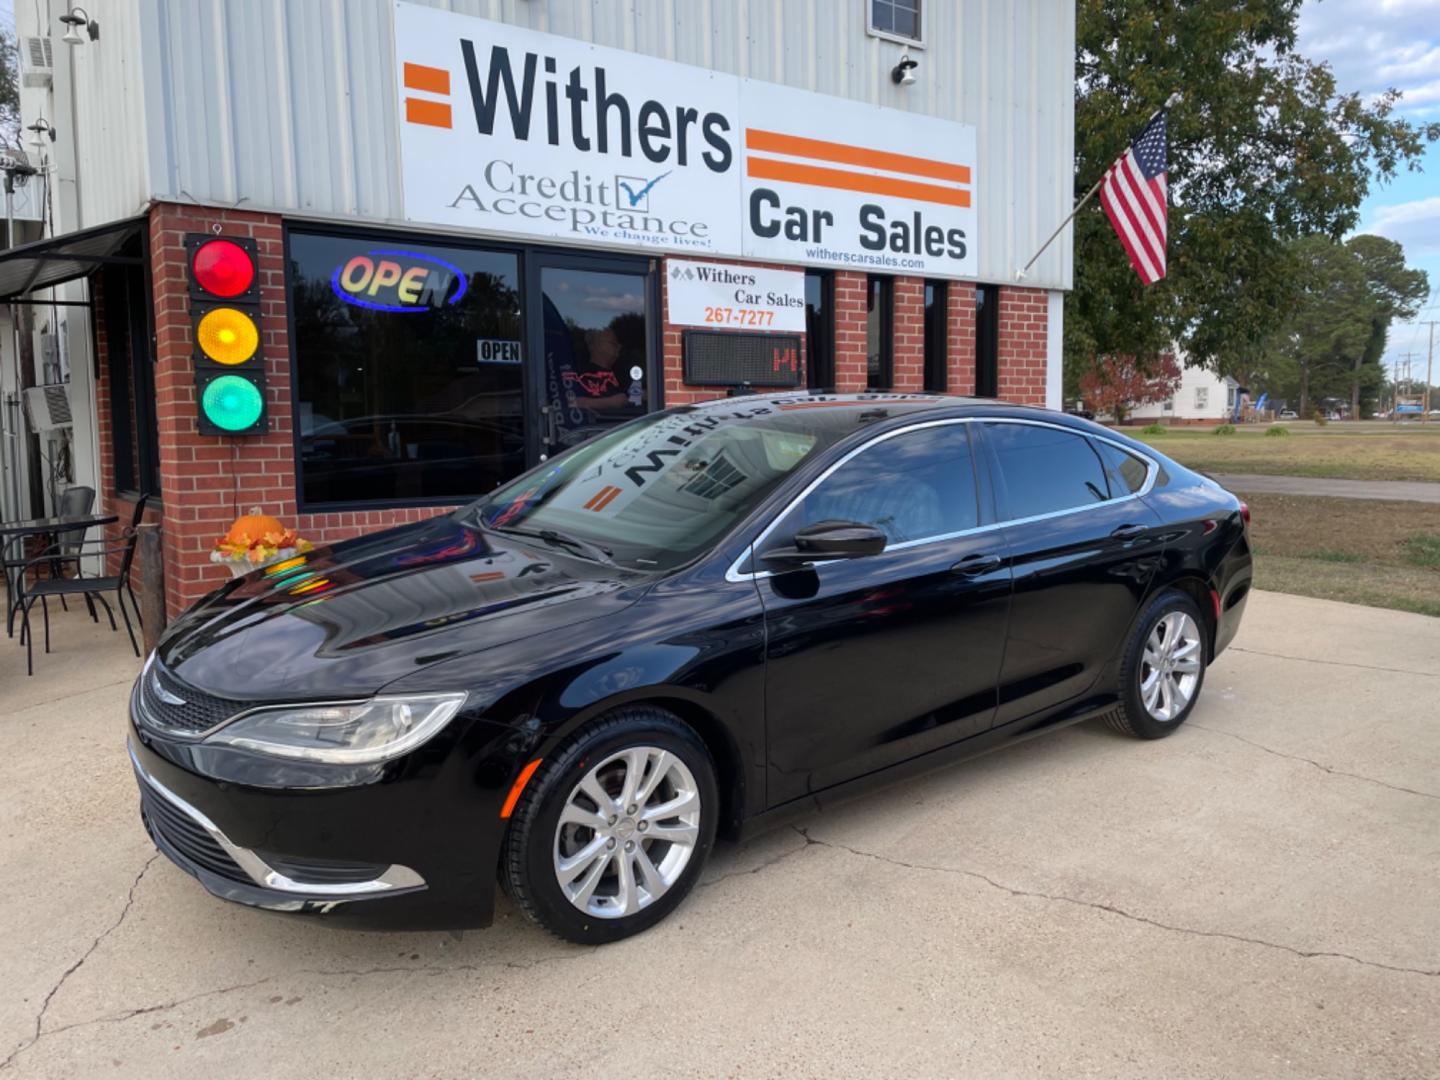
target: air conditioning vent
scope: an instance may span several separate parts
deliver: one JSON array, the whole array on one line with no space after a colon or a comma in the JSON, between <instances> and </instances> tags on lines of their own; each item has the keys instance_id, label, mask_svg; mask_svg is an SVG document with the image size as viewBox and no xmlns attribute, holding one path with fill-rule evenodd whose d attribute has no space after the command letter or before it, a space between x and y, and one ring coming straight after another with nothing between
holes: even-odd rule
<instances>
[{"instance_id":1,"label":"air conditioning vent","mask_svg":"<svg viewBox=\"0 0 1440 1080\"><path fill-rule=\"evenodd\" d=\"M23 75L23 85L27 87L48 88L53 84L54 65L51 39L47 36L26 36L23 40L23 47L19 50Z\"/></svg>"},{"instance_id":2,"label":"air conditioning vent","mask_svg":"<svg viewBox=\"0 0 1440 1080\"><path fill-rule=\"evenodd\" d=\"M32 430L38 433L72 426L72 417L68 395L68 384L61 383L30 387L23 390L25 407Z\"/></svg>"}]
</instances>

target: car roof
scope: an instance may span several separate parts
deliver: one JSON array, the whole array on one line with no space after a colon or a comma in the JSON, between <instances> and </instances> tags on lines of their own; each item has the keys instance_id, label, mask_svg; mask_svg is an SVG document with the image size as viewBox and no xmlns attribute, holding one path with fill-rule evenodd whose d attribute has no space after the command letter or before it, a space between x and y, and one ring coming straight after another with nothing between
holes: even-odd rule
<instances>
[{"instance_id":1,"label":"car roof","mask_svg":"<svg viewBox=\"0 0 1440 1080\"><path fill-rule=\"evenodd\" d=\"M935 410L949 410L961 415L976 414L1001 414L1060 420L1070 419L1064 413L1034 406L1021 405L989 398L970 397L937 392L885 392L877 391L840 393L827 390L787 390L776 393L748 392L676 407L680 411L725 411L749 404L799 410L807 408L867 411L883 408L889 416L899 416Z\"/></svg>"}]
</instances>

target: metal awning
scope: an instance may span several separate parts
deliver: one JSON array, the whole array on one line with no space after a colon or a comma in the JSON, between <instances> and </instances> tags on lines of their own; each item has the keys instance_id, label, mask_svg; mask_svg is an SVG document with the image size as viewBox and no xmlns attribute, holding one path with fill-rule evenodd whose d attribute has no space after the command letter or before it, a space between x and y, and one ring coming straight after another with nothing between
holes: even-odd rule
<instances>
[{"instance_id":1,"label":"metal awning","mask_svg":"<svg viewBox=\"0 0 1440 1080\"><path fill-rule=\"evenodd\" d=\"M124 245L139 234L147 220L144 215L57 236L0 252L0 302L12 300L29 292L84 277L106 264L140 265L144 260L138 256L122 256L116 254Z\"/></svg>"}]
</instances>

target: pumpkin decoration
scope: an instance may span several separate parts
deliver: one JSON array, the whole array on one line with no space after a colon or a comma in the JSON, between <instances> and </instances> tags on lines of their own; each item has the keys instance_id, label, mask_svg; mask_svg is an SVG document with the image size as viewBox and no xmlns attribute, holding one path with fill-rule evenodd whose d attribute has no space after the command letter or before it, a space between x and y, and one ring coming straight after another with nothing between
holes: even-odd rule
<instances>
[{"instance_id":1,"label":"pumpkin decoration","mask_svg":"<svg viewBox=\"0 0 1440 1080\"><path fill-rule=\"evenodd\" d=\"M225 535L217 540L212 549L211 561L228 566L234 576L240 576L253 569L309 552L314 546L286 527L276 518L262 513L259 508L252 508L248 513L237 518Z\"/></svg>"},{"instance_id":2,"label":"pumpkin decoration","mask_svg":"<svg viewBox=\"0 0 1440 1080\"><path fill-rule=\"evenodd\" d=\"M248 545L264 539L269 535L280 535L286 531L278 518L261 513L260 508L254 507L246 514L237 518L228 531L225 540L232 544L244 543Z\"/></svg>"}]
</instances>

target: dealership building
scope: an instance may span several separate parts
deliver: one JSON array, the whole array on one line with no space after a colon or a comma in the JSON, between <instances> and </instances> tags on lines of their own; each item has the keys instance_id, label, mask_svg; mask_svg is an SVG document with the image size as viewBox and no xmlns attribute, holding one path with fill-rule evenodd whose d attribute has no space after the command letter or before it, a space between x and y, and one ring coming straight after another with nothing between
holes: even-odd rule
<instances>
[{"instance_id":1,"label":"dealership building","mask_svg":"<svg viewBox=\"0 0 1440 1080\"><path fill-rule=\"evenodd\" d=\"M94 3L89 12L42 0L16 5L26 160L7 159L12 219L0 270L4 517L48 513L66 486L89 486L122 528L142 492L162 529L168 602L174 612L226 578L209 549L237 515L257 506L319 544L422 518L470 500L579 440L638 414L716 396L806 389L968 394L1059 407L1062 298L1072 279L1068 228L1022 273L1072 205L1074 5L1065 0L452 0L446 5L375 0L207 4L176 0Z\"/></svg>"}]
</instances>

